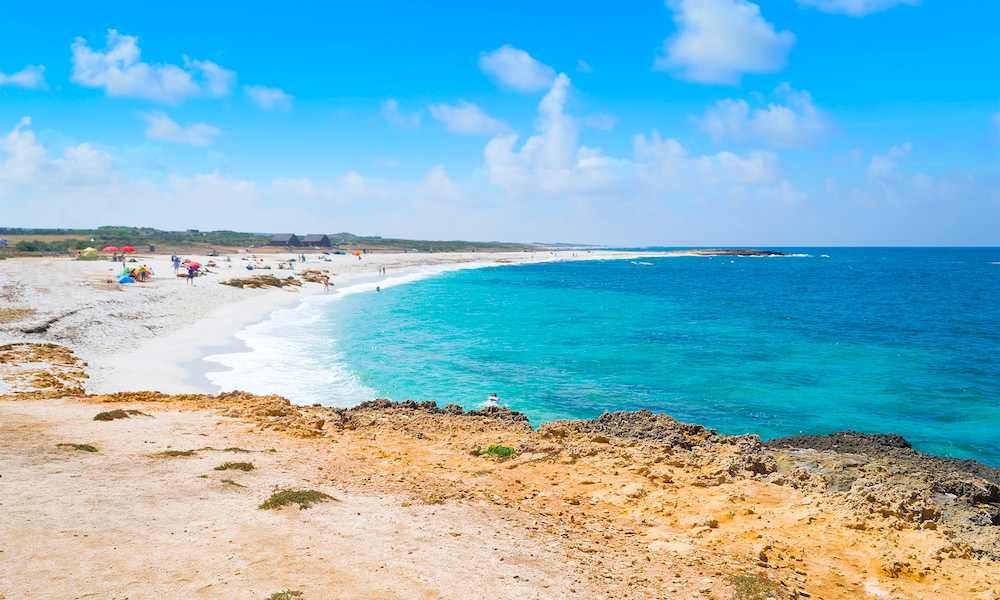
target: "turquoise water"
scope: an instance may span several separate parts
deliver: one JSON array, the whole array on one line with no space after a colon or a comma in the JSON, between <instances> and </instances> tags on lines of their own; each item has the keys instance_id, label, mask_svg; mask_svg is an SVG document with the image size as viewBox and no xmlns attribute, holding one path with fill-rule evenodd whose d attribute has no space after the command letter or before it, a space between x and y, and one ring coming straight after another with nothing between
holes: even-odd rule
<instances>
[{"instance_id":1,"label":"turquoise water","mask_svg":"<svg viewBox=\"0 0 1000 600\"><path fill-rule=\"evenodd\" d=\"M445 272L418 281L307 304L264 323L244 336L260 363L251 361L254 382L282 391L299 402L350 405L374 397L459 404L476 409L494 391L508 407L525 413L535 425L556 418L593 418L608 410L647 408L729 433L758 432L763 438L849 429L903 434L918 450L1000 464L1000 252L996 249L835 249L791 250L804 256L768 258L681 257L552 263ZM276 363L284 379L275 383L259 375ZM251 377L237 368L224 383Z\"/></svg>"}]
</instances>

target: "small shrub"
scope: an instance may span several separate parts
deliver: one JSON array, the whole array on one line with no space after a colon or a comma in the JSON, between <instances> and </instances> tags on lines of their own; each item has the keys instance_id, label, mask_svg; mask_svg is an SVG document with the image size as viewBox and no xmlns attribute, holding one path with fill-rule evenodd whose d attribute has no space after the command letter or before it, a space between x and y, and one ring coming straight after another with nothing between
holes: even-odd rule
<instances>
[{"instance_id":1,"label":"small shrub","mask_svg":"<svg viewBox=\"0 0 1000 600\"><path fill-rule=\"evenodd\" d=\"M229 447L231 448L226 448L222 450L225 452L248 453L252 451L245 449L237 447Z\"/></svg>"},{"instance_id":2,"label":"small shrub","mask_svg":"<svg viewBox=\"0 0 1000 600\"><path fill-rule=\"evenodd\" d=\"M779 583L758 575L737 575L729 577L729 580L734 586L733 600L764 600L771 598L784 599L788 597L785 591Z\"/></svg>"},{"instance_id":3,"label":"small shrub","mask_svg":"<svg viewBox=\"0 0 1000 600\"><path fill-rule=\"evenodd\" d=\"M234 481L230 479L224 479L220 481L225 484L232 485L238 487L245 487L245 486Z\"/></svg>"},{"instance_id":4,"label":"small shrub","mask_svg":"<svg viewBox=\"0 0 1000 600\"><path fill-rule=\"evenodd\" d=\"M89 444L77 444L61 443L56 445L59 447L71 447L76 450L90 452L98 452L97 448Z\"/></svg>"},{"instance_id":5,"label":"small shrub","mask_svg":"<svg viewBox=\"0 0 1000 600\"><path fill-rule=\"evenodd\" d=\"M129 409L125 410L121 409L117 409L112 411L104 412L97 414L94 418L95 421L109 421L117 419L128 418L130 415L135 416L150 416L135 409Z\"/></svg>"},{"instance_id":6,"label":"small shrub","mask_svg":"<svg viewBox=\"0 0 1000 600\"><path fill-rule=\"evenodd\" d=\"M129 418L129 414L125 410L121 409L117 409L112 411L98 413L94 418L95 421L108 421L125 418Z\"/></svg>"},{"instance_id":7,"label":"small shrub","mask_svg":"<svg viewBox=\"0 0 1000 600\"><path fill-rule=\"evenodd\" d=\"M477 450L477 454L481 456L484 455L494 455L502 459L508 458L517 452L512 448L500 445L490 445L485 451L481 450Z\"/></svg>"},{"instance_id":8,"label":"small shrub","mask_svg":"<svg viewBox=\"0 0 1000 600\"><path fill-rule=\"evenodd\" d=\"M299 598L303 596L302 592L295 590L286 590L274 593L265 600L291 600L294 598Z\"/></svg>"},{"instance_id":9,"label":"small shrub","mask_svg":"<svg viewBox=\"0 0 1000 600\"><path fill-rule=\"evenodd\" d=\"M173 457L182 456L191 456L196 454L194 450L188 450L184 451L176 450L167 450L163 452L164 455Z\"/></svg>"},{"instance_id":10,"label":"small shrub","mask_svg":"<svg viewBox=\"0 0 1000 600\"><path fill-rule=\"evenodd\" d=\"M276 493L258 507L260 509L276 509L293 503L298 504L300 509L307 509L314 503L327 501L336 499L324 493L312 490L296 491L298 490L285 490Z\"/></svg>"},{"instance_id":11,"label":"small shrub","mask_svg":"<svg viewBox=\"0 0 1000 600\"><path fill-rule=\"evenodd\" d=\"M254 464L247 462L227 462L223 464L214 468L214 470L225 470L234 469L244 471L246 472L254 470Z\"/></svg>"}]
</instances>

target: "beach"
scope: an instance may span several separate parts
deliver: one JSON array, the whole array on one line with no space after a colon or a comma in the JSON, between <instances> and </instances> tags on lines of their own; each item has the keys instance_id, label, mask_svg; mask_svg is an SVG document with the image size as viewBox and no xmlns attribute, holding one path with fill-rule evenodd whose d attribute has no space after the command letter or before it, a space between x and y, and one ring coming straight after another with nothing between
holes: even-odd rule
<instances>
[{"instance_id":1,"label":"beach","mask_svg":"<svg viewBox=\"0 0 1000 600\"><path fill-rule=\"evenodd\" d=\"M511 253L323 255L313 252L257 255L189 256L210 271L191 282L176 275L167 254L139 254L131 264L151 266L155 276L145 283L111 284L122 263L58 258L19 258L0 261L0 436L0 474L5 489L0 596L265 598L283 590L301 590L306 598L692 598L771 597L997 599L1000 488L993 469L927 459L890 439L864 439L865 444L830 448L812 441L766 446L755 435L721 436L712 430L640 413L618 413L595 420L548 423L534 429L516 412L379 401L353 409L293 406L280 397L231 393L207 387L199 357L230 343L235 332L307 297L378 282L414 271L547 261L650 256L638 253L547 251ZM257 509L273 492L309 488L336 498L307 508ZM221 282L257 276L295 277L279 286L234 287ZM138 411L113 421L94 421L95 414L120 409ZM215 470L234 460L253 464L253 471Z\"/></svg>"}]
</instances>

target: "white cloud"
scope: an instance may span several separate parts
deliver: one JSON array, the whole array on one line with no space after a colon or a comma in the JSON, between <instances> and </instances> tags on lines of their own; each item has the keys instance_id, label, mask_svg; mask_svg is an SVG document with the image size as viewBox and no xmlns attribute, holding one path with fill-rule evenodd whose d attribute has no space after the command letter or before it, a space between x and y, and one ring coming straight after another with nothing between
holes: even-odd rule
<instances>
[{"instance_id":1,"label":"white cloud","mask_svg":"<svg viewBox=\"0 0 1000 600\"><path fill-rule=\"evenodd\" d=\"M511 129L507 123L489 116L478 106L460 99L456 105L441 104L428 106L432 116L445 125L446 130L458 133L482 135L494 135L507 132Z\"/></svg>"},{"instance_id":2,"label":"white cloud","mask_svg":"<svg viewBox=\"0 0 1000 600\"><path fill-rule=\"evenodd\" d=\"M421 118L421 113L417 111L407 114L401 110L398 102L394 99L388 99L381 103L381 111L385 119L390 123L398 127L415 129L420 126Z\"/></svg>"},{"instance_id":3,"label":"white cloud","mask_svg":"<svg viewBox=\"0 0 1000 600\"><path fill-rule=\"evenodd\" d=\"M815 8L823 12L835 14L842 14L857 17L862 17L874 13L884 11L899 5L909 5L914 6L919 4L921 0L797 0L800 6Z\"/></svg>"},{"instance_id":4,"label":"white cloud","mask_svg":"<svg viewBox=\"0 0 1000 600\"><path fill-rule=\"evenodd\" d=\"M91 49L83 38L77 37L72 46L72 65L71 80L84 86L104 89L109 96L141 98L174 104L191 97L200 96L222 97L228 94L235 83L236 74L209 61L191 60L184 56L184 68L170 64L151 64L140 61L140 51L137 37L118 34L117 30L109 29L105 49L96 51Z\"/></svg>"},{"instance_id":5,"label":"white cloud","mask_svg":"<svg viewBox=\"0 0 1000 600\"><path fill-rule=\"evenodd\" d=\"M896 174L896 166L899 160L909 155L912 150L912 143L906 142L899 146L894 146L884 155L873 155L867 170L869 176L875 178L885 178L890 177Z\"/></svg>"},{"instance_id":6,"label":"white cloud","mask_svg":"<svg viewBox=\"0 0 1000 600\"><path fill-rule=\"evenodd\" d=\"M681 80L707 84L738 85L743 74L775 73L782 70L787 65L787 57L795 43L795 35L789 31L776 32L774 26L763 19L758 5L742 0L668 0L667 4L673 11L678 32L664 41L661 55L654 60L654 70L668 71Z\"/></svg>"},{"instance_id":7,"label":"white cloud","mask_svg":"<svg viewBox=\"0 0 1000 600\"><path fill-rule=\"evenodd\" d=\"M504 86L522 93L532 93L542 91L549 88L557 75L554 69L534 59L526 52L508 45L504 46L490 53L483 52L480 56L478 63L481 70L495 81Z\"/></svg>"},{"instance_id":8,"label":"white cloud","mask_svg":"<svg viewBox=\"0 0 1000 600\"><path fill-rule=\"evenodd\" d=\"M832 122L829 116L815 106L809 93L792 89L787 83L782 83L772 93L780 103L770 103L767 107L751 111L747 101L727 99L719 101L707 109L701 118L695 119L701 129L718 142L727 138L739 140L748 139L759 141L776 148L798 148L810 146L828 135L832 128Z\"/></svg>"},{"instance_id":9,"label":"white cloud","mask_svg":"<svg viewBox=\"0 0 1000 600\"><path fill-rule=\"evenodd\" d=\"M290 110L293 96L278 88L274 88L257 85L244 85L243 90L257 106L265 110L271 111L277 109Z\"/></svg>"},{"instance_id":10,"label":"white cloud","mask_svg":"<svg viewBox=\"0 0 1000 600\"><path fill-rule=\"evenodd\" d=\"M576 72L586 74L594 72L593 71L592 67L587 63L581 59L578 58Z\"/></svg>"},{"instance_id":11,"label":"white cloud","mask_svg":"<svg viewBox=\"0 0 1000 600\"><path fill-rule=\"evenodd\" d=\"M617 123L618 119L616 116L603 113L594 113L584 117L584 125L589 128L608 131L614 128Z\"/></svg>"},{"instance_id":12,"label":"white cloud","mask_svg":"<svg viewBox=\"0 0 1000 600\"><path fill-rule=\"evenodd\" d=\"M796 193L792 185L782 180L780 159L775 153L758 151L743 156L730 152L709 155L693 156L675 139L663 140L655 130L648 136L640 134L633 137L634 159L622 159L606 156L598 149L578 145L580 122L565 110L572 89L568 76L560 73L549 92L538 105L537 132L517 149L518 136L514 134L497 136L488 143L484 152L485 164L490 182L501 188L512 198L529 198L557 201L586 198L594 201L613 202L624 198L669 199L677 202L708 197L794 198Z\"/></svg>"},{"instance_id":13,"label":"white cloud","mask_svg":"<svg viewBox=\"0 0 1000 600\"><path fill-rule=\"evenodd\" d=\"M207 146L212 142L212 138L221 134L221 130L214 126L203 123L198 123L182 127L163 112L156 111L142 115L148 124L145 134L151 139L155 139L195 146Z\"/></svg>"},{"instance_id":14,"label":"white cloud","mask_svg":"<svg viewBox=\"0 0 1000 600\"><path fill-rule=\"evenodd\" d=\"M27 89L45 89L47 85L44 78L44 73L45 67L41 65L29 65L20 71L9 75L0 72L0 87L5 86L10 86L19 87Z\"/></svg>"}]
</instances>

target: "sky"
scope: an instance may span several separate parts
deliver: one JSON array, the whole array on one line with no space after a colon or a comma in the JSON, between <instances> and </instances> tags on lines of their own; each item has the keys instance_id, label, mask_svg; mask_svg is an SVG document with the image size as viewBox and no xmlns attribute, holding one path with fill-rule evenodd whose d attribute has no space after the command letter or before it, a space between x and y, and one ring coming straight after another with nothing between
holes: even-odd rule
<instances>
[{"instance_id":1,"label":"sky","mask_svg":"<svg viewBox=\"0 0 1000 600\"><path fill-rule=\"evenodd\" d=\"M618 246L1000 246L1000 3L993 0L633 0L629 2L300 2L172 2L35 3L0 1L0 226L79 228L114 225L184 229L373 235L424 239L599 244Z\"/></svg>"}]
</instances>

